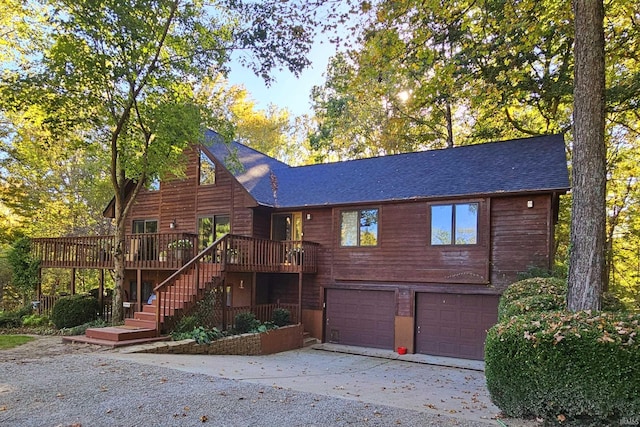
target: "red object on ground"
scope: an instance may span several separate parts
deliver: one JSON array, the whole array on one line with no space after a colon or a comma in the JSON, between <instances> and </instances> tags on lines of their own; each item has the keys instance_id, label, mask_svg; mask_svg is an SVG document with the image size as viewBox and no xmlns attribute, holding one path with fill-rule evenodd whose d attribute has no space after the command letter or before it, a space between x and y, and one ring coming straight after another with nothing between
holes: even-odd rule
<instances>
[{"instance_id":1,"label":"red object on ground","mask_svg":"<svg viewBox=\"0 0 640 427\"><path fill-rule=\"evenodd\" d=\"M398 354L403 355L407 353L407 348L405 347L398 347L397 352Z\"/></svg>"}]
</instances>

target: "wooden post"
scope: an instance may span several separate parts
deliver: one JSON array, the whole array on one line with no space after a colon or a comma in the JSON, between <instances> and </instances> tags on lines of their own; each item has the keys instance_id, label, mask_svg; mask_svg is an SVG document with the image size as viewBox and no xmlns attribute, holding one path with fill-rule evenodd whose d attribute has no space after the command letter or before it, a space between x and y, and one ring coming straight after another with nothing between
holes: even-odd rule
<instances>
[{"instance_id":1,"label":"wooden post","mask_svg":"<svg viewBox=\"0 0 640 427\"><path fill-rule=\"evenodd\" d=\"M39 315L43 314L42 313L42 268L38 268L38 276L36 294L36 300L40 302L37 304L38 314Z\"/></svg>"},{"instance_id":2,"label":"wooden post","mask_svg":"<svg viewBox=\"0 0 640 427\"><path fill-rule=\"evenodd\" d=\"M223 330L227 330L227 302L226 281L226 275L223 275L221 282L222 284L222 326Z\"/></svg>"},{"instance_id":3,"label":"wooden post","mask_svg":"<svg viewBox=\"0 0 640 427\"><path fill-rule=\"evenodd\" d=\"M253 272L252 274L251 293L251 306L256 306L257 304L256 298L257 288L257 273Z\"/></svg>"},{"instance_id":4,"label":"wooden post","mask_svg":"<svg viewBox=\"0 0 640 427\"><path fill-rule=\"evenodd\" d=\"M71 290L70 288L71 295L75 295L76 293L76 270L77 269L73 268L71 270Z\"/></svg>"},{"instance_id":5,"label":"wooden post","mask_svg":"<svg viewBox=\"0 0 640 427\"><path fill-rule=\"evenodd\" d=\"M301 322L302 316L302 292L303 274L301 270L298 274L299 278L298 289L298 302L297 317L298 323L303 323Z\"/></svg>"},{"instance_id":6,"label":"wooden post","mask_svg":"<svg viewBox=\"0 0 640 427\"><path fill-rule=\"evenodd\" d=\"M101 312L101 314L104 314L104 284L105 276L104 269L100 269L100 275L99 273L100 278L99 282L98 299L99 304Z\"/></svg>"},{"instance_id":7,"label":"wooden post","mask_svg":"<svg viewBox=\"0 0 640 427\"><path fill-rule=\"evenodd\" d=\"M141 310L142 308L142 297L141 293L142 289L142 278L141 269L137 269L136 273L136 287L137 301L136 301L138 309Z\"/></svg>"}]
</instances>

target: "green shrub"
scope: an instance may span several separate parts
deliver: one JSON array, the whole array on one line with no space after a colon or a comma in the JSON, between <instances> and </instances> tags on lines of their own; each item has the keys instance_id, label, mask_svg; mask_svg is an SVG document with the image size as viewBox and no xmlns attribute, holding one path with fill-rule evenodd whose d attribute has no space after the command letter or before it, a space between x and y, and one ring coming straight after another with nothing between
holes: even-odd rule
<instances>
[{"instance_id":1,"label":"green shrub","mask_svg":"<svg viewBox=\"0 0 640 427\"><path fill-rule=\"evenodd\" d=\"M278 308L273 311L272 317L272 321L276 326L280 327L288 325L291 323L291 314L289 310L281 308Z\"/></svg>"},{"instance_id":2,"label":"green shrub","mask_svg":"<svg viewBox=\"0 0 640 427\"><path fill-rule=\"evenodd\" d=\"M47 316L42 316L34 313L29 315L22 318L22 325L28 327L33 327L46 326L51 322Z\"/></svg>"},{"instance_id":3,"label":"green shrub","mask_svg":"<svg viewBox=\"0 0 640 427\"><path fill-rule=\"evenodd\" d=\"M58 329L74 327L96 320L100 309L97 299L89 296L79 295L72 295L74 296L63 297L58 300L53 307L51 316L51 320Z\"/></svg>"},{"instance_id":4,"label":"green shrub","mask_svg":"<svg viewBox=\"0 0 640 427\"><path fill-rule=\"evenodd\" d=\"M507 319L513 315L523 314L528 312L539 311L563 309L566 307L566 300L567 286L565 281L557 278L545 277L546 278L537 277L522 280L512 284L505 290L500 299L498 307L498 317L499 321Z\"/></svg>"},{"instance_id":5,"label":"green shrub","mask_svg":"<svg viewBox=\"0 0 640 427\"><path fill-rule=\"evenodd\" d=\"M256 331L260 325L260 321L256 319L254 314L249 312L244 312L246 313L241 313L235 316L234 320L235 330L238 334L248 333L249 332Z\"/></svg>"},{"instance_id":6,"label":"green shrub","mask_svg":"<svg viewBox=\"0 0 640 427\"><path fill-rule=\"evenodd\" d=\"M29 304L16 310L6 311L0 312L0 328L16 328L22 326L22 318L31 314L32 308Z\"/></svg>"},{"instance_id":7,"label":"green shrub","mask_svg":"<svg viewBox=\"0 0 640 427\"><path fill-rule=\"evenodd\" d=\"M208 344L213 341L222 338L227 335L216 328L211 329L200 326L194 328L189 332L173 332L172 337L175 341L187 339L193 339L199 344Z\"/></svg>"},{"instance_id":8,"label":"green shrub","mask_svg":"<svg viewBox=\"0 0 640 427\"><path fill-rule=\"evenodd\" d=\"M191 315L189 316L183 316L177 323L174 329L174 333L188 333L192 331L197 327L200 326L198 317Z\"/></svg>"},{"instance_id":9,"label":"green shrub","mask_svg":"<svg viewBox=\"0 0 640 427\"><path fill-rule=\"evenodd\" d=\"M610 292L605 292L602 296L602 311L624 311L627 309L623 303L617 296Z\"/></svg>"},{"instance_id":10,"label":"green shrub","mask_svg":"<svg viewBox=\"0 0 640 427\"><path fill-rule=\"evenodd\" d=\"M639 314L574 312L555 311L514 317L497 324L488 332L485 349L485 373L492 400L506 415L514 417L541 417L551 424L558 423L565 425L613 425L623 423L625 418L640 413L640 342L638 338L640 319Z\"/></svg>"},{"instance_id":11,"label":"green shrub","mask_svg":"<svg viewBox=\"0 0 640 427\"><path fill-rule=\"evenodd\" d=\"M108 325L104 320L100 319L95 320L72 327L60 329L59 334L67 336L80 335L85 334L86 330L90 328L97 328L104 327Z\"/></svg>"}]
</instances>

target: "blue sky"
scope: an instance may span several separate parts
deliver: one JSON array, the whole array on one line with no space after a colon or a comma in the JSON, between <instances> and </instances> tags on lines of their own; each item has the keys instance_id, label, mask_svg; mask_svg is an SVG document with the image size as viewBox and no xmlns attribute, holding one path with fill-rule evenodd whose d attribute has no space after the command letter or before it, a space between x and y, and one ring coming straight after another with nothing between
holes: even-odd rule
<instances>
[{"instance_id":1,"label":"blue sky","mask_svg":"<svg viewBox=\"0 0 640 427\"><path fill-rule=\"evenodd\" d=\"M322 43L317 42L313 47L309 56L313 64L297 78L287 70L274 73L276 80L268 88L262 79L254 75L252 71L243 67L236 62L232 62L228 78L230 83L244 85L256 103L258 109L266 109L270 103L282 108L286 108L294 115L311 114L311 108L310 97L312 86L324 84L324 76L329 58L335 54L335 46L326 42Z\"/></svg>"}]
</instances>

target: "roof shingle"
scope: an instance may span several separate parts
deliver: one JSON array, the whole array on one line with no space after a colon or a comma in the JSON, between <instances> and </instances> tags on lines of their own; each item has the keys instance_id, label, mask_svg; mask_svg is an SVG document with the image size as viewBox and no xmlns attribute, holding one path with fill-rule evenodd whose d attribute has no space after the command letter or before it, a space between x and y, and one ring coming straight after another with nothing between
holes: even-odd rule
<instances>
[{"instance_id":1,"label":"roof shingle","mask_svg":"<svg viewBox=\"0 0 640 427\"><path fill-rule=\"evenodd\" d=\"M227 145L222 143L215 133L207 133L208 149L223 163L232 149L245 169L233 172L237 179L261 205L289 208L404 200L485 195L499 193L512 193L550 191L565 191L569 189L569 182L564 140L561 135L543 136L436 150L298 167L292 167L236 142ZM276 201L272 187L273 175L277 183Z\"/></svg>"}]
</instances>

